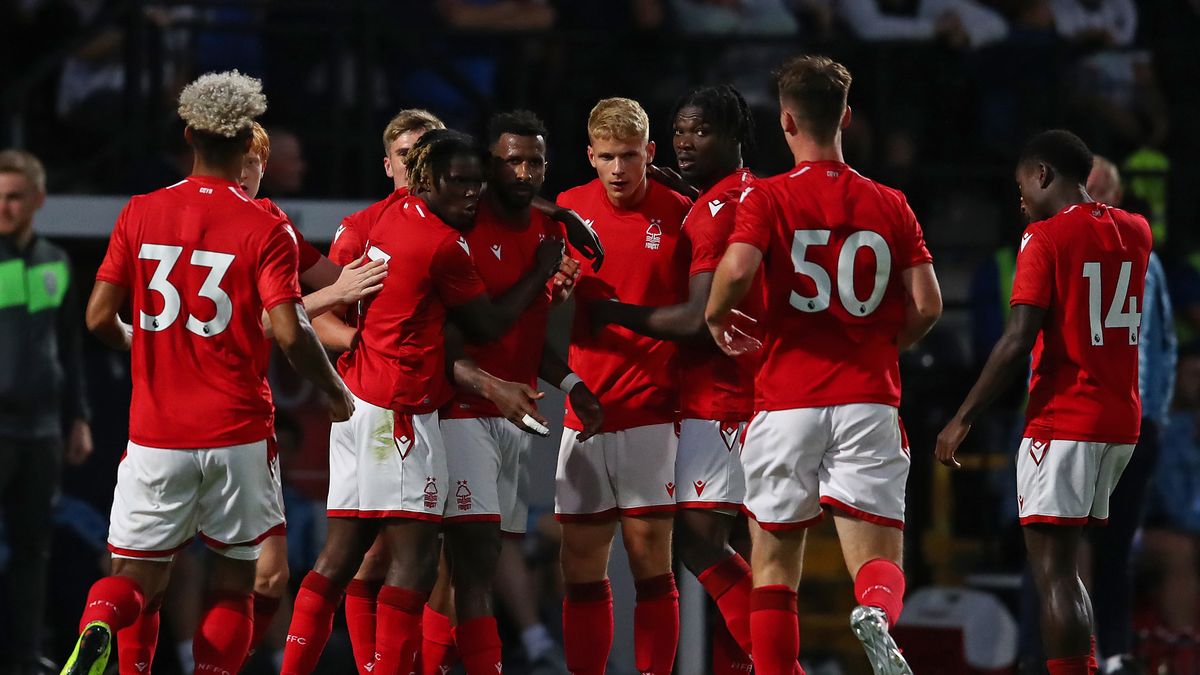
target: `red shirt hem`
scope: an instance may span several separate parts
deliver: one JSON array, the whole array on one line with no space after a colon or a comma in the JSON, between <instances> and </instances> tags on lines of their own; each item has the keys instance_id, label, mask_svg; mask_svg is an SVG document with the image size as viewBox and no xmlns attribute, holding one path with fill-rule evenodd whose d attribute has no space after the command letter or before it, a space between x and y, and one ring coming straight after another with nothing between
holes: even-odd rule
<instances>
[{"instance_id":1,"label":"red shirt hem","mask_svg":"<svg viewBox=\"0 0 1200 675\"><path fill-rule=\"evenodd\" d=\"M1045 439L1057 441L1071 441L1113 444L1121 444L1136 445L1140 437L1140 431L1131 435L1100 434L1060 429L1049 426L1045 426L1034 422L1026 425L1023 436L1027 438Z\"/></svg>"},{"instance_id":2,"label":"red shirt hem","mask_svg":"<svg viewBox=\"0 0 1200 675\"><path fill-rule=\"evenodd\" d=\"M826 407L842 405L859 404L880 404L898 408L900 404L900 398L888 395L861 394L826 398L804 398L785 401L767 401L760 398L756 403L756 412Z\"/></svg>"},{"instance_id":3,"label":"red shirt hem","mask_svg":"<svg viewBox=\"0 0 1200 675\"><path fill-rule=\"evenodd\" d=\"M672 424L678 420L678 415L673 412L669 413L656 413L648 411L640 411L632 412L626 415L609 416L609 411L605 410L605 421L601 428L600 433L606 433L626 430L639 427L660 424ZM577 431L583 431L583 425L568 407L563 423L565 427Z\"/></svg>"},{"instance_id":4,"label":"red shirt hem","mask_svg":"<svg viewBox=\"0 0 1200 675\"><path fill-rule=\"evenodd\" d=\"M211 437L192 437L185 443L173 441L152 440L146 437L131 433L128 440L132 443L149 448L173 450L192 450L209 449L229 447L254 443L271 439L274 433L271 423L265 423L262 428L257 428L253 431L247 431L243 434Z\"/></svg>"}]
</instances>

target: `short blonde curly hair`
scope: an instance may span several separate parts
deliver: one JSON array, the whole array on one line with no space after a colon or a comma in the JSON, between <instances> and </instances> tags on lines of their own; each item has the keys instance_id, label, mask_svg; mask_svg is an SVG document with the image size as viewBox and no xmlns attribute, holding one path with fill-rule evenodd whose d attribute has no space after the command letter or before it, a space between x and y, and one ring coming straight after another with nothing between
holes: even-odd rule
<instances>
[{"instance_id":1,"label":"short blonde curly hair","mask_svg":"<svg viewBox=\"0 0 1200 675\"><path fill-rule=\"evenodd\" d=\"M587 124L589 140L627 140L638 139L649 141L649 119L647 113L638 102L627 98L607 98L599 101L590 112Z\"/></svg>"},{"instance_id":2,"label":"short blonde curly hair","mask_svg":"<svg viewBox=\"0 0 1200 675\"><path fill-rule=\"evenodd\" d=\"M232 70L224 72L204 74L184 88L179 97L178 113L188 126L195 130L206 132L227 138L234 138L250 127L254 120L266 111L267 103L260 80Z\"/></svg>"}]
</instances>

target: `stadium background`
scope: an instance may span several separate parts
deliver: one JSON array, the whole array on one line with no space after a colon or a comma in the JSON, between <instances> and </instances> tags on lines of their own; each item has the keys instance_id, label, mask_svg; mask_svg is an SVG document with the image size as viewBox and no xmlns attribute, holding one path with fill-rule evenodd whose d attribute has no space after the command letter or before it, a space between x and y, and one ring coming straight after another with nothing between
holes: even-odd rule
<instances>
[{"instance_id":1,"label":"stadium background","mask_svg":"<svg viewBox=\"0 0 1200 675\"><path fill-rule=\"evenodd\" d=\"M799 52L823 52L848 64L855 78L850 98L855 122L846 136L846 159L862 173L905 191L925 230L946 298L947 314L920 347L904 355L904 416L914 451L906 532L910 590L938 583L983 588L1019 614L1020 542L1010 484L1013 421L1022 396L1018 388L970 438L965 471L952 478L930 458L934 436L968 387L1000 329L1002 256L1023 225L1011 172L1016 150L1030 132L1052 126L1069 127L1124 169L1128 205L1151 218L1172 282L1182 339L1192 334L1189 318L1200 315L1193 282L1200 210L1200 86L1200 1L1148 0L1139 3L1133 40L1119 43L1062 34L1054 12L1076 0L988 0L978 3L1003 23L1001 34L964 20L960 30L916 31L903 41L859 21L841 0L747 0L743 3L688 0L329 1L152 3L91 0L0 2L0 146L31 149L48 164L50 200L34 226L69 249L85 295L116 213L127 196L174 183L191 164L173 102L180 86L201 72L235 68L262 78L270 106L264 120L275 142L262 194L278 200L312 241L328 243L339 218L387 194L391 182L381 172L380 131L401 107L427 107L456 128L477 132L492 112L524 106L540 114L551 131L547 196L595 177L584 156L586 112L602 96L637 98L649 110L660 165L673 166L669 114L675 98L694 85L731 82L743 91L755 111L758 130L747 164L762 176L790 167L769 85L770 67ZM84 467L66 471L52 569L52 654L64 654L85 589L100 574L106 518L128 414L128 360L88 338L85 349L97 453ZM863 667L845 625L849 582L829 529L821 528L810 545L801 599L804 643L856 673ZM279 407L304 433L284 472L298 504L318 504L323 495L327 421L282 365L273 373ZM292 579L298 581L318 548L321 521L289 508L293 530L309 533L308 547L293 543ZM541 513L552 508L554 438L539 445L533 469ZM703 607L685 602L685 634L679 672L704 667L694 624ZM531 537L529 552L551 575L553 536ZM506 20L478 24L471 6L513 7ZM1140 578L1140 605L1153 626L1153 574ZM631 638L619 628L614 673L632 666L620 654ZM878 0L902 18L922 2ZM544 409L559 420L561 399L552 391ZM155 670L172 673L171 651L163 649ZM557 600L549 582L542 603L552 616Z\"/></svg>"}]
</instances>

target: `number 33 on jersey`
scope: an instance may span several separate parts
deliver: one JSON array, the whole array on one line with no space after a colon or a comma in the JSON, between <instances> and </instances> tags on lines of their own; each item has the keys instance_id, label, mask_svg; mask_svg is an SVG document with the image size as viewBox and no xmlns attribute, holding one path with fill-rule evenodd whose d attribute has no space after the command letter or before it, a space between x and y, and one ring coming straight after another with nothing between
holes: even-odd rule
<instances>
[{"instance_id":1,"label":"number 33 on jersey","mask_svg":"<svg viewBox=\"0 0 1200 675\"><path fill-rule=\"evenodd\" d=\"M902 193L871 181L840 162L804 162L791 172L759 181L743 193L730 243L747 243L763 251L765 316L758 318L764 329L763 363L756 383L759 411L866 403L898 406L900 398L897 338L905 320L906 298L900 275L907 269L932 262L919 226Z\"/></svg>"},{"instance_id":2,"label":"number 33 on jersey","mask_svg":"<svg viewBox=\"0 0 1200 675\"><path fill-rule=\"evenodd\" d=\"M1140 216L1098 203L1072 205L1049 219L1031 224L1023 236L1015 274L1011 304L1039 307L1047 311L1034 351L1025 437L1127 444L1138 441L1141 414L1138 392L1138 345L1145 277L1152 240L1147 222Z\"/></svg>"}]
</instances>

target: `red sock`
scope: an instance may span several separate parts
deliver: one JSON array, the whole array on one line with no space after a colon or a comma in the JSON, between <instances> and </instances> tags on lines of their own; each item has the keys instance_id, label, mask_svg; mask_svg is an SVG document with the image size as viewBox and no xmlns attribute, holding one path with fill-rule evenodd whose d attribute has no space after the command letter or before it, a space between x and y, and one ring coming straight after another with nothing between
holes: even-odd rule
<instances>
[{"instance_id":1,"label":"red sock","mask_svg":"<svg viewBox=\"0 0 1200 675\"><path fill-rule=\"evenodd\" d=\"M146 607L133 624L118 632L117 637L119 672L128 675L148 675L151 671L157 644L160 622L159 607Z\"/></svg>"},{"instance_id":2,"label":"red sock","mask_svg":"<svg viewBox=\"0 0 1200 675\"><path fill-rule=\"evenodd\" d=\"M449 617L433 609L430 605L426 604L423 610L422 629L422 643L420 655L421 667L419 674L424 675L444 675L458 660L454 631Z\"/></svg>"},{"instance_id":3,"label":"red sock","mask_svg":"<svg viewBox=\"0 0 1200 675\"><path fill-rule=\"evenodd\" d=\"M422 609L429 597L429 593L385 585L378 594L376 645L377 659L373 671L374 675L409 675L414 669L416 656L421 644Z\"/></svg>"},{"instance_id":4,"label":"red sock","mask_svg":"<svg viewBox=\"0 0 1200 675\"><path fill-rule=\"evenodd\" d=\"M98 580L91 586L79 626L80 633L90 622L99 621L106 623L113 632L117 632L133 624L141 614L145 601L143 593L139 585L129 577L117 576L108 576Z\"/></svg>"},{"instance_id":5,"label":"red sock","mask_svg":"<svg viewBox=\"0 0 1200 675\"><path fill-rule=\"evenodd\" d=\"M1098 672L1099 668L1097 657L1096 639L1096 635L1091 635L1090 638L1089 666L1090 672Z\"/></svg>"},{"instance_id":6,"label":"red sock","mask_svg":"<svg viewBox=\"0 0 1200 675\"><path fill-rule=\"evenodd\" d=\"M750 599L750 622L753 646L753 657L756 675L790 675L797 670L797 656L799 652L799 633L796 590L782 585L771 585L753 589Z\"/></svg>"},{"instance_id":7,"label":"red sock","mask_svg":"<svg viewBox=\"0 0 1200 675\"><path fill-rule=\"evenodd\" d=\"M1054 659L1048 659L1046 662L1049 675L1091 675L1097 672L1098 669L1094 658L1088 655Z\"/></svg>"},{"instance_id":8,"label":"red sock","mask_svg":"<svg viewBox=\"0 0 1200 675\"><path fill-rule=\"evenodd\" d=\"M458 627L455 633L467 675L495 675L502 671L502 645L498 632L497 623L494 617L486 616L467 621Z\"/></svg>"},{"instance_id":9,"label":"red sock","mask_svg":"<svg viewBox=\"0 0 1200 675\"><path fill-rule=\"evenodd\" d=\"M673 669L679 636L679 597L673 573L669 573L635 581L636 597L634 622L635 654L636 668L645 675L670 675Z\"/></svg>"},{"instance_id":10,"label":"red sock","mask_svg":"<svg viewBox=\"0 0 1200 675\"><path fill-rule=\"evenodd\" d=\"M730 633L726 625L722 622L714 622L712 629L712 661L713 675L749 675L753 670L753 663Z\"/></svg>"},{"instance_id":11,"label":"red sock","mask_svg":"<svg viewBox=\"0 0 1200 675\"><path fill-rule=\"evenodd\" d=\"M253 631L250 646L251 650L255 649L260 645L280 606L282 598L271 597L255 592L253 596Z\"/></svg>"},{"instance_id":12,"label":"red sock","mask_svg":"<svg viewBox=\"0 0 1200 675\"><path fill-rule=\"evenodd\" d=\"M752 586L750 567L739 554L734 555L702 572L698 576L698 580L716 603L730 633L737 642L744 654L751 653L749 610L749 602Z\"/></svg>"},{"instance_id":13,"label":"red sock","mask_svg":"<svg viewBox=\"0 0 1200 675\"><path fill-rule=\"evenodd\" d=\"M235 673L239 671L247 656L253 631L253 599L250 593L226 592L212 592L207 599L205 609L193 638L193 654L196 672Z\"/></svg>"},{"instance_id":14,"label":"red sock","mask_svg":"<svg viewBox=\"0 0 1200 675\"><path fill-rule=\"evenodd\" d=\"M614 632L613 603L610 582L606 579L598 582L567 584L563 610L564 649L568 668L573 675L604 675L608 656L612 646Z\"/></svg>"},{"instance_id":15,"label":"red sock","mask_svg":"<svg viewBox=\"0 0 1200 675\"><path fill-rule=\"evenodd\" d=\"M855 578L855 597L860 605L881 608L887 615L889 626L895 626L902 612L905 587L905 579L903 571L895 562L881 558L876 558L863 565Z\"/></svg>"},{"instance_id":16,"label":"red sock","mask_svg":"<svg viewBox=\"0 0 1200 675\"><path fill-rule=\"evenodd\" d=\"M337 587L327 578L311 570L303 581L295 599L293 613L287 636L281 675L307 675L315 669L331 632L334 613L341 597L341 589Z\"/></svg>"},{"instance_id":17,"label":"red sock","mask_svg":"<svg viewBox=\"0 0 1200 675\"><path fill-rule=\"evenodd\" d=\"M375 642L376 630L376 602L382 583L352 579L347 586L344 605L345 617L357 669L360 675L371 675L374 668L373 664L376 658Z\"/></svg>"}]
</instances>

